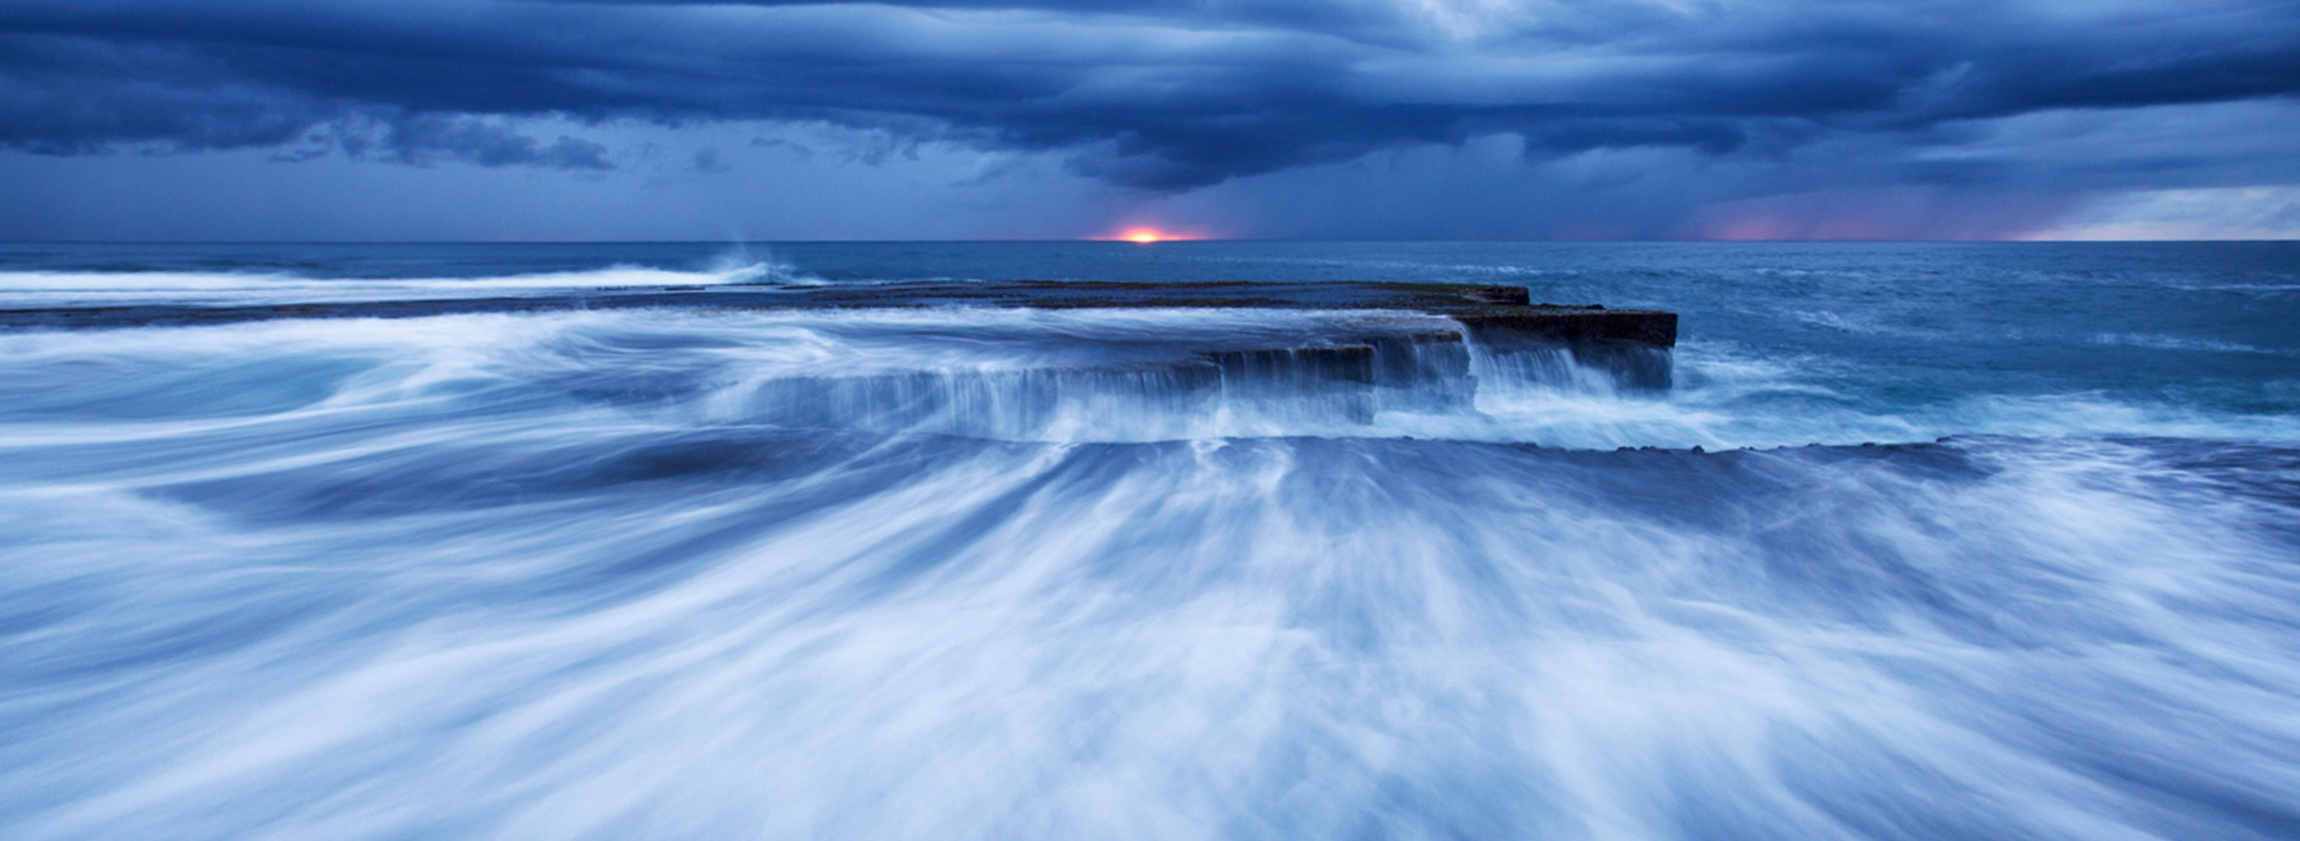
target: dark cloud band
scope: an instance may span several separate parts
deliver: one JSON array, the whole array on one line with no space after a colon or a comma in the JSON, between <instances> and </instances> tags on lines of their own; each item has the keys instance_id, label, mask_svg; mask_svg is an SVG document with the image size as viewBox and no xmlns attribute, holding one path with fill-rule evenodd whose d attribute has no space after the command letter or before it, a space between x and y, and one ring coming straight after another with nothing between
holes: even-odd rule
<instances>
[{"instance_id":1,"label":"dark cloud band","mask_svg":"<svg viewBox=\"0 0 2300 841\"><path fill-rule=\"evenodd\" d=\"M1353 156L1391 146L1514 132L1534 157L1603 148L1674 145L1710 155L1765 155L1814 138L1856 133L1917 136L1945 123L2037 112L2290 97L2300 86L2300 3L2221 0L2123 4L2081 13L2068 3L1777 0L1745 2L1334 3L1131 0L1091 3L966 1L855 5L762 3L259 0L10 0L0 3L0 145L66 155L139 145L172 149L326 146L385 159L595 169L610 165L605 148L577 137L534 138L504 120L539 115L586 121L825 120L992 148L1065 152L1076 171L1116 184L1168 191Z\"/></svg>"}]
</instances>

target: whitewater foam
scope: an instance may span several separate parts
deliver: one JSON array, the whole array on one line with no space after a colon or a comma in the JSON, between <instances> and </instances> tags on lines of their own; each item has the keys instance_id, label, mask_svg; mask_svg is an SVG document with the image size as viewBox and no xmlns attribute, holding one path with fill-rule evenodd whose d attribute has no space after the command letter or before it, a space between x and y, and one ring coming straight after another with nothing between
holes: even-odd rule
<instances>
[{"instance_id":1,"label":"whitewater foam","mask_svg":"<svg viewBox=\"0 0 2300 841\"><path fill-rule=\"evenodd\" d=\"M0 272L0 308L24 309L141 305L209 305L343 303L529 296L637 288L674 288L728 285L801 285L820 282L780 264L766 262L724 266L702 271L680 271L634 266L619 266L595 270L480 277L383 278L306 276L275 273L207 272Z\"/></svg>"},{"instance_id":2,"label":"whitewater foam","mask_svg":"<svg viewBox=\"0 0 2300 841\"><path fill-rule=\"evenodd\" d=\"M2288 417L2235 413L2086 392L1980 395L1886 407L1844 389L1859 373L1821 361L1765 360L1729 344L1693 342L1669 352L1492 347L1473 340L1364 344L1363 335L1444 334L1445 319L1401 313L1229 310L1020 310L910 309L767 313L645 311L290 321L194 328L29 332L0 337L17 373L1 390L20 416L0 429L9 441L132 434L74 421L65 430L25 421L49 413L112 412L117 419L173 417L144 435L191 428L186 415L224 417L388 406L400 401L488 399L595 408L675 424L767 424L1051 442L1144 441L1232 437L1404 437L1515 442L1589 449L1641 446L1722 448L1921 441L1956 434L2127 436L2161 434L2236 440L2300 441L2300 426Z\"/></svg>"},{"instance_id":3,"label":"whitewater foam","mask_svg":"<svg viewBox=\"0 0 2300 841\"><path fill-rule=\"evenodd\" d=\"M0 836L15 838L799 837L942 838L2286 838L2300 822L2300 567L2300 386L2279 356L2094 338L2168 335L2283 352L2293 319L2130 282L2107 307L2015 250L1650 247L1680 267L1551 265L1572 248L1334 246L1337 267L1473 264L1490 252L1558 276L1722 279L1559 300L1684 300L1688 340L1672 351L1488 342L1428 315L1254 310L583 310L0 331ZM860 247L836 276L880 276L913 251L1062 256L1069 245ZM1204 245L1099 258L1112 274L1191 254L1281 258L1327 245ZM488 269L559 251L439 249ZM1796 311L1919 329L1852 334L1797 320ZM142 265L232 263L212 252L135 255ZM2161 263L2185 266L2224 251L2184 247ZM2100 271L2158 252L2118 248Z\"/></svg>"}]
</instances>

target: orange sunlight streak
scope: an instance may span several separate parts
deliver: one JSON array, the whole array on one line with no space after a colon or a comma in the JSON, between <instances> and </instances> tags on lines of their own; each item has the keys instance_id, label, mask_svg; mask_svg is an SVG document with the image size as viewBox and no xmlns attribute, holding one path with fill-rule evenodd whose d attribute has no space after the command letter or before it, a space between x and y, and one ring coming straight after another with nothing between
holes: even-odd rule
<instances>
[{"instance_id":1,"label":"orange sunlight streak","mask_svg":"<svg viewBox=\"0 0 2300 841\"><path fill-rule=\"evenodd\" d=\"M1117 233L1103 236L1096 239L1146 244L1174 241L1182 241L1206 239L1205 235L1193 232L1178 232L1147 225L1133 225L1124 228Z\"/></svg>"}]
</instances>

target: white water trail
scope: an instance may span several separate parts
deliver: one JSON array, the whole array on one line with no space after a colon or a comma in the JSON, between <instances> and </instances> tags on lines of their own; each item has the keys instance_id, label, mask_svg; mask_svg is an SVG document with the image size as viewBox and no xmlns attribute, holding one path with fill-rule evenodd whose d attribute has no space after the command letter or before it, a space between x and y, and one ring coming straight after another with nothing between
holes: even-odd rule
<instances>
[{"instance_id":1,"label":"white water trail","mask_svg":"<svg viewBox=\"0 0 2300 841\"><path fill-rule=\"evenodd\" d=\"M786 265L771 261L740 263L722 261L703 271L685 271L625 265L593 270L472 277L312 277L278 273L149 271L145 272L70 272L24 271L0 272L0 308L15 309L148 305L203 306L326 304L539 296L613 290L703 287L737 284L802 285L815 281Z\"/></svg>"},{"instance_id":2,"label":"white water trail","mask_svg":"<svg viewBox=\"0 0 2300 841\"><path fill-rule=\"evenodd\" d=\"M1641 387L1639 369L1567 353L1443 344L1336 354L1209 356L1207 339L1289 348L1420 323L1381 313L903 312L721 314L629 312L319 321L0 335L0 342L0 813L4 837L1412 838L2287 837L2299 822L2300 572L2300 456L2276 441L2069 438L2112 422L2012 400L1783 414L1779 400L1828 401L1814 381L1698 348L1677 358L1675 389ZM1612 446L1756 443L1892 428L1889 444L1728 453L1612 452ZM1910 444L1947 416L1961 433L2035 425L2032 436ZM2180 432L2240 439L2265 421L2197 413ZM2151 430L2145 408L2114 422Z\"/></svg>"}]
</instances>

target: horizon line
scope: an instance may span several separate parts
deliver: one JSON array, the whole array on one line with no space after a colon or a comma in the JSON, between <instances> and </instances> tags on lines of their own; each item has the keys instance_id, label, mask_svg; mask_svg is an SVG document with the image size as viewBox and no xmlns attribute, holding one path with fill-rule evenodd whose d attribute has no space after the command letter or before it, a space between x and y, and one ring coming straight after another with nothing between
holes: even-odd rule
<instances>
[{"instance_id":1,"label":"horizon line","mask_svg":"<svg viewBox=\"0 0 2300 841\"><path fill-rule=\"evenodd\" d=\"M1715 239L1691 238L1581 239L1448 239L1238 238L1192 237L1143 242L1097 236L1076 238L772 239L384 239L362 240L334 239L214 239L0 239L0 246L49 245L647 245L717 244L721 245L950 244L1095 244L1136 247L1218 244L1490 244L1540 245L1673 244L1763 245L2000 244L2199 244L2228 243L2300 243L2300 238L2095 239L2087 238L2046 239L2034 238L1982 239Z\"/></svg>"}]
</instances>

